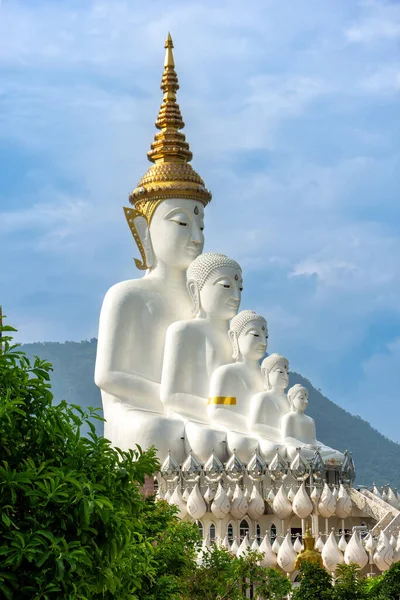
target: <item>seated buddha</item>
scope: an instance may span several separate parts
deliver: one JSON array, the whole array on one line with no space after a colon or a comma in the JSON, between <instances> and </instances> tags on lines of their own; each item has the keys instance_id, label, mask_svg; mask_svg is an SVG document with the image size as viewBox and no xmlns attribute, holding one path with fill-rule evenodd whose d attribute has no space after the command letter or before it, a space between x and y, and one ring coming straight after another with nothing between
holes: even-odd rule
<instances>
[{"instance_id":1,"label":"seated buddha","mask_svg":"<svg viewBox=\"0 0 400 600\"><path fill-rule=\"evenodd\" d=\"M241 461L248 464L258 446L258 440L250 435L247 425L247 418L250 411L250 403L252 396L263 389L263 380L260 368L259 362L266 352L268 337L268 333L266 320L255 312L250 310L243 310L232 319L229 330L229 337L232 347L234 363L221 366L211 375L208 412L212 424L224 427L227 432L227 447L230 454L235 450Z\"/></svg>"},{"instance_id":2,"label":"seated buddha","mask_svg":"<svg viewBox=\"0 0 400 600\"><path fill-rule=\"evenodd\" d=\"M185 422L185 451L192 450L200 461L206 461L213 449L220 460L226 460L226 433L220 428L210 428L207 410L207 405L211 375L218 367L232 361L232 350L228 335L229 322L237 313L240 304L242 288L242 272L238 263L224 255L216 253L205 253L196 258L187 269L187 285L193 306L194 319L181 320L171 325L167 330L161 384L161 400L170 415L179 415Z\"/></svg>"},{"instance_id":3,"label":"seated buddha","mask_svg":"<svg viewBox=\"0 0 400 600\"><path fill-rule=\"evenodd\" d=\"M323 460L328 461L333 459L341 464L344 458L343 454L319 442L316 437L316 427L314 419L304 413L308 405L308 390L299 383L289 389L287 396L291 406L290 411L281 417L281 437L282 443L286 448L288 458L292 460L296 454L297 448L301 448L301 453L305 459L312 459L317 449L319 451Z\"/></svg>"},{"instance_id":4,"label":"seated buddha","mask_svg":"<svg viewBox=\"0 0 400 600\"><path fill-rule=\"evenodd\" d=\"M274 353L264 359L261 365L261 372L263 376L265 391L255 394L251 399L248 423L249 431L258 438L260 453L266 461L270 461L276 453L277 448L282 450L282 454L285 454L284 448L281 443L281 419L290 409L290 404L285 392L289 381L289 363L286 358L276 353Z\"/></svg>"},{"instance_id":5,"label":"seated buddha","mask_svg":"<svg viewBox=\"0 0 400 600\"><path fill-rule=\"evenodd\" d=\"M114 445L124 449L134 448L137 443L145 448L152 444L157 445L159 458L163 460L170 450L177 461L184 459L183 435L184 427L181 419L166 418L160 396L160 384L166 332L170 324L180 319L191 319L192 302L186 287L186 271L191 262L202 252L204 243L204 208L212 197L202 180L189 163L192 156L184 136L179 130L184 127L179 108L176 102L177 79L172 53L172 40L167 37L165 67L161 86L165 94L156 125L160 131L156 136L148 156L153 164L130 196L131 207L124 209L127 221L141 254L141 261L136 260L137 267L146 272L143 278L124 281L113 286L106 294L101 311L95 373L95 382L101 389L105 421L104 434Z\"/></svg>"}]
</instances>

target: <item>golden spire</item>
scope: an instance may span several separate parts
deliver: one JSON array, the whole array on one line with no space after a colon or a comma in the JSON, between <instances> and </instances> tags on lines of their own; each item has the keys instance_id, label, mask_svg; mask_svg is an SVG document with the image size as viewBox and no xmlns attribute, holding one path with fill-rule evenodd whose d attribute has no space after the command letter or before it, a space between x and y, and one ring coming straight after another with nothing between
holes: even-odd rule
<instances>
[{"instance_id":1,"label":"golden spire","mask_svg":"<svg viewBox=\"0 0 400 600\"><path fill-rule=\"evenodd\" d=\"M176 101L176 93L179 88L178 79L175 69L172 38L169 33L165 43L166 54L165 52L164 71L160 87L163 92L163 98L155 125L159 131L155 136L147 158L154 163L142 178L136 187L130 195L129 199L137 211L146 217L149 224L156 208L161 201L170 198L183 198L201 201L205 206L211 199L211 193L206 189L203 181L188 162L193 158L184 134L180 130L184 128L184 124L179 106Z\"/></svg>"},{"instance_id":2,"label":"golden spire","mask_svg":"<svg viewBox=\"0 0 400 600\"><path fill-rule=\"evenodd\" d=\"M315 548L315 541L308 526L307 526L305 534L303 538L304 549L298 554L295 564L295 569L297 570L301 563L305 561L323 566L323 563L321 555Z\"/></svg>"}]
</instances>

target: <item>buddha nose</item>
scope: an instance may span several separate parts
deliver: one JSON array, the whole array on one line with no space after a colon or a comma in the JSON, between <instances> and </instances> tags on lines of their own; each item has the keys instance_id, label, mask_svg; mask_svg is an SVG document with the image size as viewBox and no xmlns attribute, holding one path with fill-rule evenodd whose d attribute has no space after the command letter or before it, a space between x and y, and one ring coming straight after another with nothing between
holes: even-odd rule
<instances>
[{"instance_id":1,"label":"buddha nose","mask_svg":"<svg viewBox=\"0 0 400 600\"><path fill-rule=\"evenodd\" d=\"M232 285L232 295L236 300L240 301L241 295L240 290L238 286L234 285L233 287Z\"/></svg>"},{"instance_id":2,"label":"buddha nose","mask_svg":"<svg viewBox=\"0 0 400 600\"><path fill-rule=\"evenodd\" d=\"M202 244L203 242L204 237L202 232L198 224L194 221L192 224L191 231L191 242L195 243L196 244Z\"/></svg>"}]
</instances>

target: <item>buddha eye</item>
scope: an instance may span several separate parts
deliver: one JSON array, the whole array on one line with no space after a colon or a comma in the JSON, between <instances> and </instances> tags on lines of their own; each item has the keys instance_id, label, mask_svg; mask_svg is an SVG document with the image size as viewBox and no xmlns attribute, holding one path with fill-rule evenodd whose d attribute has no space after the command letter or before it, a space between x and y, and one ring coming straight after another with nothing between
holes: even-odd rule
<instances>
[{"instance_id":1,"label":"buddha eye","mask_svg":"<svg viewBox=\"0 0 400 600\"><path fill-rule=\"evenodd\" d=\"M253 333L252 335L255 337L259 338L260 337L259 334Z\"/></svg>"},{"instance_id":2,"label":"buddha eye","mask_svg":"<svg viewBox=\"0 0 400 600\"><path fill-rule=\"evenodd\" d=\"M179 222L179 225L185 227L188 225L187 223L183 222Z\"/></svg>"}]
</instances>

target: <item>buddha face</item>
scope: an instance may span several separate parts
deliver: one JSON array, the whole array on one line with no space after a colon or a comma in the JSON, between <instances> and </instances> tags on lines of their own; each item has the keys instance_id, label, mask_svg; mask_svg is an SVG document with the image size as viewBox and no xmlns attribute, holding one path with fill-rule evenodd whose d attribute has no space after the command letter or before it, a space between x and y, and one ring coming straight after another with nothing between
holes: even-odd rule
<instances>
[{"instance_id":1,"label":"buddha face","mask_svg":"<svg viewBox=\"0 0 400 600\"><path fill-rule=\"evenodd\" d=\"M207 279L199 293L200 303L201 308L208 317L216 317L219 319L228 321L236 315L240 304L243 286L242 273L240 269L228 266L220 267L214 269Z\"/></svg>"},{"instance_id":2,"label":"buddha face","mask_svg":"<svg viewBox=\"0 0 400 600\"><path fill-rule=\"evenodd\" d=\"M267 348L268 340L268 332L266 323L259 320L255 320L248 323L241 332L238 338L239 351L242 357L258 361L264 356Z\"/></svg>"},{"instance_id":3,"label":"buddha face","mask_svg":"<svg viewBox=\"0 0 400 600\"><path fill-rule=\"evenodd\" d=\"M267 374L269 385L272 389L276 388L282 391L284 391L288 385L289 381L289 366L287 361L281 361L277 362L271 369Z\"/></svg>"},{"instance_id":4,"label":"buddha face","mask_svg":"<svg viewBox=\"0 0 400 600\"><path fill-rule=\"evenodd\" d=\"M150 226L150 232L153 251L157 261L162 262L169 266L182 270L186 270L192 261L202 253L204 244L204 208L202 203L194 200L176 199L167 199L159 204L153 215Z\"/></svg>"},{"instance_id":5,"label":"buddha face","mask_svg":"<svg viewBox=\"0 0 400 600\"><path fill-rule=\"evenodd\" d=\"M302 387L297 393L294 397L293 400L293 408L297 411L303 413L306 409L308 405L308 393L306 389Z\"/></svg>"}]
</instances>

